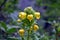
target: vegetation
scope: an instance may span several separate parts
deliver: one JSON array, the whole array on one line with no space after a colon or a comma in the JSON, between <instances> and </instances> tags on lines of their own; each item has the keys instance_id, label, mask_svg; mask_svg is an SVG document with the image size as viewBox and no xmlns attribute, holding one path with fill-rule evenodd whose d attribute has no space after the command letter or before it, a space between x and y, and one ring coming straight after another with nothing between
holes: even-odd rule
<instances>
[{"instance_id":1,"label":"vegetation","mask_svg":"<svg viewBox=\"0 0 60 40\"><path fill-rule=\"evenodd\" d=\"M60 0L36 0L36 3L33 5L37 5L35 6L39 8L40 7L42 7L43 10L41 11L45 13L43 13L45 15L41 15L42 13L40 12L35 12L41 9L35 10L31 7L27 7L23 10L21 12L21 8L20 10L17 6L19 2L18 1L20 0L0 0L0 40L5 40L3 39L10 40L60 40L60 24L59 26L60 22ZM19 18L15 21L10 17L10 13L11 14L15 11L19 12L17 17ZM40 21L41 20L46 23L42 24ZM42 26L38 23L40 23L44 26ZM24 4L23 7L25 7ZM45 12L44 11L45 9Z\"/></svg>"}]
</instances>

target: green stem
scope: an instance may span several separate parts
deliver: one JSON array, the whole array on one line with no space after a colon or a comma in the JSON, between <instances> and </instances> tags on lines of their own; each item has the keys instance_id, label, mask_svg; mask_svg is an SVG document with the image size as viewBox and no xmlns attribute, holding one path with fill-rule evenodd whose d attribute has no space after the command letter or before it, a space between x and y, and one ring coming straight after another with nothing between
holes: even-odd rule
<instances>
[{"instance_id":1,"label":"green stem","mask_svg":"<svg viewBox=\"0 0 60 40\"><path fill-rule=\"evenodd\" d=\"M29 40L30 36L29 38L29 29L28 31L28 35L27 40Z\"/></svg>"},{"instance_id":2,"label":"green stem","mask_svg":"<svg viewBox=\"0 0 60 40\"><path fill-rule=\"evenodd\" d=\"M56 40L58 40L58 36L57 33L58 35L57 27L58 26L55 27L56 33Z\"/></svg>"},{"instance_id":3,"label":"green stem","mask_svg":"<svg viewBox=\"0 0 60 40\"><path fill-rule=\"evenodd\" d=\"M23 40L24 40L23 36L22 39Z\"/></svg>"}]
</instances>

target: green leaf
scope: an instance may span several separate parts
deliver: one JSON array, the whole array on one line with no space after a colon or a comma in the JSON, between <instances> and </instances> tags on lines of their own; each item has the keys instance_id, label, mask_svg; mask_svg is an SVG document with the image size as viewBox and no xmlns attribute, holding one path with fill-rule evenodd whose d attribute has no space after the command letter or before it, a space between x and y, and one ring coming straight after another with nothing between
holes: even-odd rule
<instances>
[{"instance_id":1,"label":"green leaf","mask_svg":"<svg viewBox=\"0 0 60 40\"><path fill-rule=\"evenodd\" d=\"M7 25L3 22L1 22L1 28L2 26L5 30L6 32L7 30Z\"/></svg>"},{"instance_id":2,"label":"green leaf","mask_svg":"<svg viewBox=\"0 0 60 40\"><path fill-rule=\"evenodd\" d=\"M60 26L57 28L58 32L60 32Z\"/></svg>"},{"instance_id":3,"label":"green leaf","mask_svg":"<svg viewBox=\"0 0 60 40\"><path fill-rule=\"evenodd\" d=\"M7 40L19 40L16 38L7 38Z\"/></svg>"},{"instance_id":4,"label":"green leaf","mask_svg":"<svg viewBox=\"0 0 60 40\"><path fill-rule=\"evenodd\" d=\"M8 34L10 34L16 32L16 28L12 28L7 30Z\"/></svg>"}]
</instances>

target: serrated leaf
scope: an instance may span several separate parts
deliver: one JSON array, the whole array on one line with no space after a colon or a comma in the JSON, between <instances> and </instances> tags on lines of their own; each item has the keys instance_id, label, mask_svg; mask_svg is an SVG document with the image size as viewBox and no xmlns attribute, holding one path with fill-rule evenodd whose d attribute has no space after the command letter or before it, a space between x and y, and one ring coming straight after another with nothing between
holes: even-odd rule
<instances>
[{"instance_id":1,"label":"serrated leaf","mask_svg":"<svg viewBox=\"0 0 60 40\"><path fill-rule=\"evenodd\" d=\"M8 29L7 32L9 34L16 32L16 28L10 28L12 29Z\"/></svg>"}]
</instances>

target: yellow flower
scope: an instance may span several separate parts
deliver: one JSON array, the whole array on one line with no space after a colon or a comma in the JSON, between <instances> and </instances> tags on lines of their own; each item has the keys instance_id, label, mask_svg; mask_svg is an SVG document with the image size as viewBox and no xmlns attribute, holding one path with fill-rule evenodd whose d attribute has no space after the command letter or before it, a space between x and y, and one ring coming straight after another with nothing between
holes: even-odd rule
<instances>
[{"instance_id":1,"label":"yellow flower","mask_svg":"<svg viewBox=\"0 0 60 40\"><path fill-rule=\"evenodd\" d=\"M31 14L27 16L27 18L30 22L33 18L33 15Z\"/></svg>"},{"instance_id":2,"label":"yellow flower","mask_svg":"<svg viewBox=\"0 0 60 40\"><path fill-rule=\"evenodd\" d=\"M24 34L24 29L21 29L18 31L20 36L23 36Z\"/></svg>"},{"instance_id":3,"label":"yellow flower","mask_svg":"<svg viewBox=\"0 0 60 40\"><path fill-rule=\"evenodd\" d=\"M35 12L35 15L36 19L40 19L40 13L39 12Z\"/></svg>"},{"instance_id":4,"label":"yellow flower","mask_svg":"<svg viewBox=\"0 0 60 40\"><path fill-rule=\"evenodd\" d=\"M37 31L39 29L38 25L34 25L33 29L34 27L34 31Z\"/></svg>"},{"instance_id":5,"label":"yellow flower","mask_svg":"<svg viewBox=\"0 0 60 40\"><path fill-rule=\"evenodd\" d=\"M19 14L19 18L24 19L25 19L27 14L24 12L20 12Z\"/></svg>"},{"instance_id":6,"label":"yellow flower","mask_svg":"<svg viewBox=\"0 0 60 40\"><path fill-rule=\"evenodd\" d=\"M20 18L19 20L18 18L17 22L21 22Z\"/></svg>"}]
</instances>

